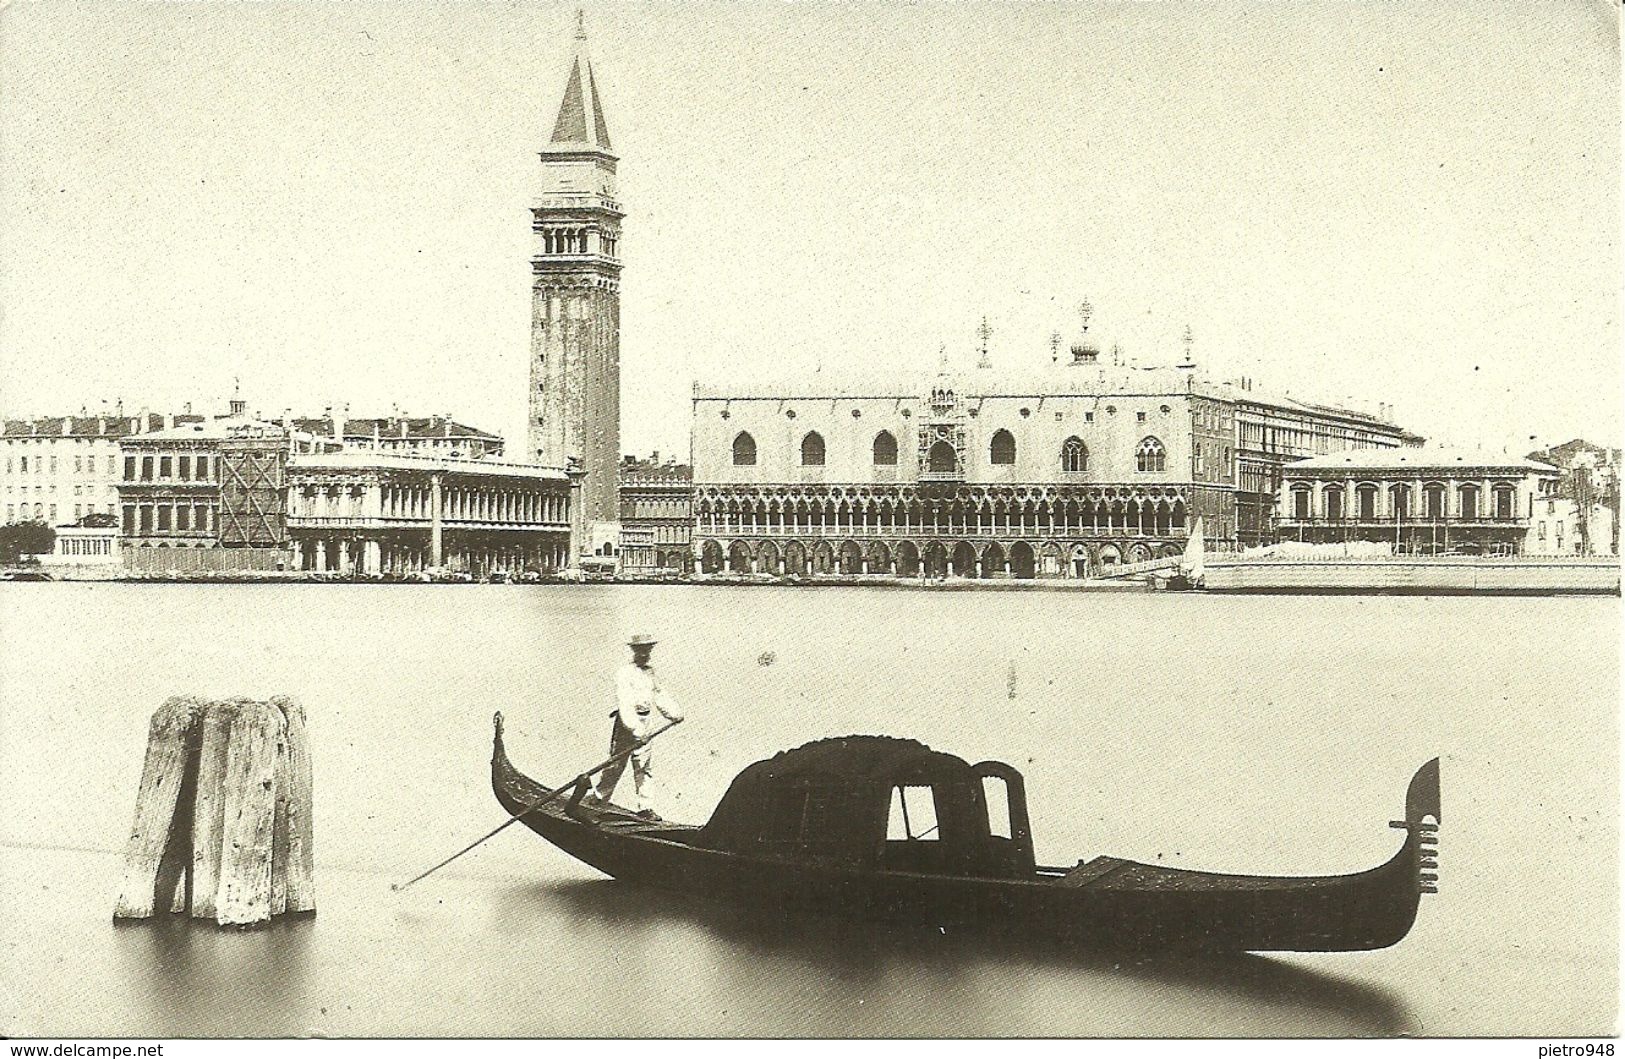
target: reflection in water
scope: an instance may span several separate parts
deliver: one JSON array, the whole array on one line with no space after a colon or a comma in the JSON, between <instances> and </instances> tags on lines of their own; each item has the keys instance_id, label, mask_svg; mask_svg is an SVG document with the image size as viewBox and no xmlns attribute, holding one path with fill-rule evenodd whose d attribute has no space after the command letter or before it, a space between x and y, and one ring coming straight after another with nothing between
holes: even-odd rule
<instances>
[{"instance_id":1,"label":"reflection in water","mask_svg":"<svg viewBox=\"0 0 1625 1059\"><path fill-rule=\"evenodd\" d=\"M181 914L118 923L114 926L114 955L124 988L136 989L153 1027L151 1034L159 1036L258 1036L266 1032L259 1013L269 1010L292 1011L302 1007L308 985L310 943L316 927L315 916L282 917L253 930L221 929L211 921L195 921ZM253 1006L253 1017L245 1022L245 1001Z\"/></svg>"},{"instance_id":2,"label":"reflection in water","mask_svg":"<svg viewBox=\"0 0 1625 1059\"><path fill-rule=\"evenodd\" d=\"M1057 940L1014 935L1002 929L946 932L725 907L685 895L654 891L615 881L572 880L515 887L501 895L501 917L512 924L541 915L568 925L572 933L614 932L631 950L643 949L657 937L685 931L701 934L708 949L728 949L706 963L729 980L719 987L733 996L748 991L766 964L795 966L855 997L874 1000L879 988L906 990L911 979L929 985L931 1025L829 1025L795 1028L829 1034L883 1032L911 1035L951 1032L938 1020L952 1012L989 1004L1025 1012L1024 1033L1064 1032L1077 1026L1065 1009L1050 1011L1051 1030L1031 1022L1034 1004L1058 994L1085 1008L1106 993L1116 1003L1127 988L1148 998L1143 1013L1148 1020L1171 993L1180 995L1180 1006L1211 1005L1216 1014L1230 1006L1271 1010L1287 1025L1306 1019L1340 1026L1347 1034L1388 1036L1417 1032L1419 1026L1396 993L1273 957L1250 954L1163 955L1081 949ZM1155 1023L1136 1019L1119 1032L1155 1032ZM988 997L990 975L999 982L998 996Z\"/></svg>"}]
</instances>

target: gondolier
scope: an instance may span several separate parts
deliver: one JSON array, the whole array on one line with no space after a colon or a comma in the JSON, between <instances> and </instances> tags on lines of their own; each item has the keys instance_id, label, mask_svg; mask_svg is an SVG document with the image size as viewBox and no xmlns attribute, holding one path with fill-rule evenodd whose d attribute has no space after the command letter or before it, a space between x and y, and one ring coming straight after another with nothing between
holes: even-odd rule
<instances>
[{"instance_id":1,"label":"gondolier","mask_svg":"<svg viewBox=\"0 0 1625 1059\"><path fill-rule=\"evenodd\" d=\"M617 707L611 714L613 725L610 756L619 754L640 739L648 737L661 723L680 721L683 715L675 700L665 691L651 664L652 653L657 641L651 636L639 633L628 640L633 659L618 671L616 678ZM648 802L652 795L651 749L643 745L630 754L634 783L634 811L645 818L660 819ZM599 802L610 802L628 759L620 758L601 773L594 796Z\"/></svg>"}]
</instances>

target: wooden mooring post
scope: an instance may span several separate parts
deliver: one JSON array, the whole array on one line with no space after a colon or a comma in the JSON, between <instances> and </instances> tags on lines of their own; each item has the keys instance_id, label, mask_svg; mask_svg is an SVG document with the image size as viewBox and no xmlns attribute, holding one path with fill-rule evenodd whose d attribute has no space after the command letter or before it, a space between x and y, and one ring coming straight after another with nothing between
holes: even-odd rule
<instances>
[{"instance_id":1,"label":"wooden mooring post","mask_svg":"<svg viewBox=\"0 0 1625 1059\"><path fill-rule=\"evenodd\" d=\"M153 716L115 919L146 918L166 910L214 920L221 925L248 926L267 922L277 914L314 912L312 772L304 710L293 699L207 701L188 697L169 699Z\"/></svg>"}]
</instances>

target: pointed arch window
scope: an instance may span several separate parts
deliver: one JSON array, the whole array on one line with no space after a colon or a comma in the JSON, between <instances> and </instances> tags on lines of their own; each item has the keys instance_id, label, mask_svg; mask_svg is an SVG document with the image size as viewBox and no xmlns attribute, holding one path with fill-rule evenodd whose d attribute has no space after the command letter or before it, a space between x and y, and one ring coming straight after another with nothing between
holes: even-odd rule
<instances>
[{"instance_id":1,"label":"pointed arch window","mask_svg":"<svg viewBox=\"0 0 1625 1059\"><path fill-rule=\"evenodd\" d=\"M1166 468L1166 448L1155 436L1148 436L1141 441L1136 449L1136 462L1138 471L1144 473L1164 472Z\"/></svg>"},{"instance_id":2,"label":"pointed arch window","mask_svg":"<svg viewBox=\"0 0 1625 1059\"><path fill-rule=\"evenodd\" d=\"M882 430L875 436L872 447L873 455L873 464L877 466L896 466L898 456L898 448L896 438L888 431Z\"/></svg>"},{"instance_id":3,"label":"pointed arch window","mask_svg":"<svg viewBox=\"0 0 1625 1059\"><path fill-rule=\"evenodd\" d=\"M824 466L826 459L826 452L824 439L818 432L809 432L802 440L800 449L801 457L801 465L806 466Z\"/></svg>"},{"instance_id":4,"label":"pointed arch window","mask_svg":"<svg viewBox=\"0 0 1625 1059\"><path fill-rule=\"evenodd\" d=\"M1080 438L1074 436L1068 438L1063 444L1061 451L1061 464L1063 473L1076 474L1086 473L1088 467L1088 452L1087 447Z\"/></svg>"},{"instance_id":5,"label":"pointed arch window","mask_svg":"<svg viewBox=\"0 0 1625 1059\"><path fill-rule=\"evenodd\" d=\"M754 466L757 461L757 446L752 436L747 432L741 431L734 439L732 447L732 457L734 466Z\"/></svg>"},{"instance_id":6,"label":"pointed arch window","mask_svg":"<svg viewBox=\"0 0 1625 1059\"><path fill-rule=\"evenodd\" d=\"M994 465L1013 465L1016 461L1016 443L1014 437L1008 430L1000 429L993 434L990 445L990 462Z\"/></svg>"}]
</instances>

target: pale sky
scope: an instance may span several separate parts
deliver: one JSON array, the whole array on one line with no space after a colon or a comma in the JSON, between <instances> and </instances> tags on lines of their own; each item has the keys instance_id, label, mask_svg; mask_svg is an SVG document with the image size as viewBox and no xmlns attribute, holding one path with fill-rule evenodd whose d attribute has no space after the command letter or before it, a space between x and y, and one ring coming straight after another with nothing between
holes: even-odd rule
<instances>
[{"instance_id":1,"label":"pale sky","mask_svg":"<svg viewBox=\"0 0 1625 1059\"><path fill-rule=\"evenodd\" d=\"M1173 362L1187 322L1204 368L1307 398L1395 405L1399 422L1438 441L1520 449L1579 436L1619 443L1620 87L1617 13L1607 1L1475 3L1197 4L599 4L586 8L590 45L612 139L621 157L623 450L686 452L690 383L768 364L793 369L934 368L939 343L968 365L984 313L995 365L1042 365L1053 329L1072 335L1083 296L1096 306L1093 334L1144 364ZM348 401L353 415L446 412L522 443L529 337L528 201L566 76L574 7L543 3L16 3L0 12L0 403L7 415L73 413L122 397L126 410L222 407L237 377L252 409L310 411Z\"/></svg>"}]
</instances>

